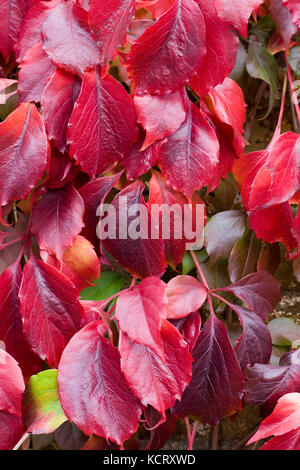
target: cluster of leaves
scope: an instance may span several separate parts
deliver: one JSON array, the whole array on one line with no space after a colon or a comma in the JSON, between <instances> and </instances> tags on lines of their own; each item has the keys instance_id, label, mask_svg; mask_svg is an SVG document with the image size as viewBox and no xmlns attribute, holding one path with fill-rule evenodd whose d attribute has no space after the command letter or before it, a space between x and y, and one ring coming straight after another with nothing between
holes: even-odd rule
<instances>
[{"instance_id":1,"label":"cluster of leaves","mask_svg":"<svg viewBox=\"0 0 300 470\"><path fill-rule=\"evenodd\" d=\"M283 243L296 264L300 239L300 210L295 218L292 212L299 201L300 136L295 132L280 133L284 99L274 137L265 150L244 155L246 108L242 89L233 79L246 62L248 73L270 85L268 114L277 100L278 65L273 55L291 52L292 70L298 68L296 34L300 24L300 6L293 0L66 0L0 0L2 15L0 33L0 119L0 199L1 221L0 244L0 449L12 449L24 434L54 434L57 445L91 449L138 447L137 432L143 421L151 433L147 449L160 449L172 435L177 419L195 415L205 424L215 424L241 410L243 403L260 404L267 413L280 401L255 438L277 435L265 448L299 448L299 411L300 373L299 350L292 350L300 335L287 344L279 363L270 362L277 329L264 324L280 299L280 283L272 276L280 260L279 242ZM161 220L152 220L152 204L204 204L208 214L202 250L186 254L186 240L178 239L174 222L171 239L144 237L137 239L105 239L101 245L95 231L99 220L97 209L105 202L113 203L118 214L120 197L127 196L126 217L130 225L133 205L144 204L148 220L160 227ZM273 423L285 418L287 410L296 410L284 428Z\"/></svg>"}]
</instances>

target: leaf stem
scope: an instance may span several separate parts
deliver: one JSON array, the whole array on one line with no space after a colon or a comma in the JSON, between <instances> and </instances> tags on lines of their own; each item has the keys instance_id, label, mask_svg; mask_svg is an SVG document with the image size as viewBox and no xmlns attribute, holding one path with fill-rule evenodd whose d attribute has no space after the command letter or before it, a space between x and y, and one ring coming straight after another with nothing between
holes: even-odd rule
<instances>
[{"instance_id":1,"label":"leaf stem","mask_svg":"<svg viewBox=\"0 0 300 470\"><path fill-rule=\"evenodd\" d=\"M19 242L24 240L24 237L19 237L17 238L16 238L8 242L3 243L0 248L0 251L6 248L11 245Z\"/></svg>"},{"instance_id":2,"label":"leaf stem","mask_svg":"<svg viewBox=\"0 0 300 470\"><path fill-rule=\"evenodd\" d=\"M290 89L291 90L293 103L295 108L299 124L300 124L300 110L297 95L294 87L292 75L291 70L288 59L288 53L286 49L285 52L285 58L287 69L287 73L289 81Z\"/></svg>"},{"instance_id":3,"label":"leaf stem","mask_svg":"<svg viewBox=\"0 0 300 470\"><path fill-rule=\"evenodd\" d=\"M191 438L191 431L190 427L189 418L187 417L185 417L185 421L186 429L188 444L187 450L191 450L192 443Z\"/></svg>"},{"instance_id":4,"label":"leaf stem","mask_svg":"<svg viewBox=\"0 0 300 470\"><path fill-rule=\"evenodd\" d=\"M204 274L200 264L194 252L194 251L191 250L190 253L197 269L203 284L208 290L210 293L210 289ZM207 300L209 306L210 314L214 316L215 315L213 307L211 298L209 294L208 293Z\"/></svg>"},{"instance_id":5,"label":"leaf stem","mask_svg":"<svg viewBox=\"0 0 300 470\"><path fill-rule=\"evenodd\" d=\"M194 442L198 426L198 422L197 419L194 423L192 432L191 437L191 449L187 449L189 450L193 450Z\"/></svg>"},{"instance_id":6,"label":"leaf stem","mask_svg":"<svg viewBox=\"0 0 300 470\"><path fill-rule=\"evenodd\" d=\"M29 436L30 438L30 433L26 432L17 443L12 450L18 450L21 446L26 440Z\"/></svg>"},{"instance_id":7,"label":"leaf stem","mask_svg":"<svg viewBox=\"0 0 300 470\"><path fill-rule=\"evenodd\" d=\"M218 450L219 431L219 423L213 426L212 427L212 437L211 446L211 450Z\"/></svg>"},{"instance_id":8,"label":"leaf stem","mask_svg":"<svg viewBox=\"0 0 300 470\"><path fill-rule=\"evenodd\" d=\"M188 417L185 417L185 421L187 434L188 445L187 450L193 450L193 446L197 430L198 425L198 421L197 420L194 422L192 431L191 433L191 429Z\"/></svg>"},{"instance_id":9,"label":"leaf stem","mask_svg":"<svg viewBox=\"0 0 300 470\"><path fill-rule=\"evenodd\" d=\"M276 127L276 131L280 134L282 122L283 114L284 114L285 100L287 88L287 76L285 73L283 85L282 94L281 104L280 111L278 119L278 122Z\"/></svg>"},{"instance_id":10,"label":"leaf stem","mask_svg":"<svg viewBox=\"0 0 300 470\"><path fill-rule=\"evenodd\" d=\"M202 282L207 289L209 289L209 287L206 279L200 264L195 253L191 249L190 253L197 269L199 274L202 281Z\"/></svg>"}]
</instances>

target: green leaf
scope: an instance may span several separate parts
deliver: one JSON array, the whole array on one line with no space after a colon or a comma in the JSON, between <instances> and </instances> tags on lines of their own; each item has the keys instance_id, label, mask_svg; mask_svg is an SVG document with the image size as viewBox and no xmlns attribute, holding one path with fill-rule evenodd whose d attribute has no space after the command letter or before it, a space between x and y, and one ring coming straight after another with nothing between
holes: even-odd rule
<instances>
[{"instance_id":1,"label":"green leaf","mask_svg":"<svg viewBox=\"0 0 300 470\"><path fill-rule=\"evenodd\" d=\"M221 178L218 187L213 191L213 195L209 195L209 200L214 206L218 212L223 211L230 210L233 206L236 197L238 193L237 184L236 186L236 181L232 173L229 173L225 180Z\"/></svg>"},{"instance_id":2,"label":"green leaf","mask_svg":"<svg viewBox=\"0 0 300 470\"><path fill-rule=\"evenodd\" d=\"M251 35L255 35L256 39L263 45L267 45L269 40L275 29L275 25L271 16L272 15L267 15L263 17L260 20L252 26L249 32L249 36Z\"/></svg>"},{"instance_id":3,"label":"green leaf","mask_svg":"<svg viewBox=\"0 0 300 470\"><path fill-rule=\"evenodd\" d=\"M102 272L99 279L94 280L95 286L87 288L81 291L80 295L83 300L92 300L97 301L104 300L116 294L121 290L123 286L126 281L126 278L120 274L116 272Z\"/></svg>"},{"instance_id":4,"label":"green leaf","mask_svg":"<svg viewBox=\"0 0 300 470\"><path fill-rule=\"evenodd\" d=\"M230 280L228 274L227 268L228 264L226 260L221 259L212 265L211 262L201 263L201 268L202 268L210 289L216 289L228 286L230 284ZM222 296L226 296L223 294L227 294L227 292L222 293Z\"/></svg>"},{"instance_id":5,"label":"green leaf","mask_svg":"<svg viewBox=\"0 0 300 470\"><path fill-rule=\"evenodd\" d=\"M270 332L272 339L272 344L276 346L282 346L280 347L290 346L296 341L300 340L300 325L296 324L293 319L287 318L275 318L268 323L268 328Z\"/></svg>"},{"instance_id":6,"label":"green leaf","mask_svg":"<svg viewBox=\"0 0 300 470\"><path fill-rule=\"evenodd\" d=\"M266 271L273 275L274 275L280 265L281 257L280 247L279 243L275 243L271 244L269 243L265 243L262 248L257 265L257 271Z\"/></svg>"},{"instance_id":7,"label":"green leaf","mask_svg":"<svg viewBox=\"0 0 300 470\"><path fill-rule=\"evenodd\" d=\"M182 274L185 275L189 274L194 268L195 270L195 265L192 257L190 253L186 252L182 260ZM195 251L196 256L199 262L202 263L206 262L208 258L208 255L205 249L199 251Z\"/></svg>"},{"instance_id":8,"label":"green leaf","mask_svg":"<svg viewBox=\"0 0 300 470\"><path fill-rule=\"evenodd\" d=\"M12 112L16 109L18 102L17 81L14 82L16 83L13 83L7 87L0 90L0 104L0 115L0 119L3 120ZM13 82L13 80L10 81Z\"/></svg>"},{"instance_id":9,"label":"green leaf","mask_svg":"<svg viewBox=\"0 0 300 470\"><path fill-rule=\"evenodd\" d=\"M277 84L278 66L276 60L264 46L251 42L248 49L248 54L246 66L248 72L251 77L260 79L266 82L270 87L269 101L269 105L268 110L265 117L267 117L272 110L274 106L276 98L277 92Z\"/></svg>"},{"instance_id":10,"label":"green leaf","mask_svg":"<svg viewBox=\"0 0 300 470\"><path fill-rule=\"evenodd\" d=\"M214 264L218 259L222 258L227 259L229 256L234 245L243 235L245 230L246 217L244 211L234 210L231 210L220 212L212 216L210 220L207 223L204 230L206 251L210 257L210 263Z\"/></svg>"},{"instance_id":11,"label":"green leaf","mask_svg":"<svg viewBox=\"0 0 300 470\"><path fill-rule=\"evenodd\" d=\"M293 47L290 51L289 59L289 63L292 69L296 74L296 75L300 75L300 47Z\"/></svg>"},{"instance_id":12,"label":"green leaf","mask_svg":"<svg viewBox=\"0 0 300 470\"><path fill-rule=\"evenodd\" d=\"M230 285L230 280L228 274L228 261L224 259L220 259L212 265L209 261L205 263L201 263L201 267L210 289L218 289ZM233 295L229 292L222 292L222 297L228 300L232 299ZM214 309L220 304L219 300L212 298Z\"/></svg>"},{"instance_id":13,"label":"green leaf","mask_svg":"<svg viewBox=\"0 0 300 470\"><path fill-rule=\"evenodd\" d=\"M27 384L23 399L23 418L28 432L35 434L45 434L54 432L59 426L67 420L67 419L61 407L58 393L57 374L57 369L49 369L32 376Z\"/></svg>"},{"instance_id":14,"label":"green leaf","mask_svg":"<svg viewBox=\"0 0 300 470\"><path fill-rule=\"evenodd\" d=\"M254 232L250 231L236 242L232 250L229 258L228 269L230 279L232 283L236 282L251 273L256 272L257 264L259 257L261 249L261 243L255 236Z\"/></svg>"},{"instance_id":15,"label":"green leaf","mask_svg":"<svg viewBox=\"0 0 300 470\"><path fill-rule=\"evenodd\" d=\"M244 46L241 41L239 44L238 49L235 66L234 67L230 74L230 78L235 81L237 81L241 79L245 70L247 54Z\"/></svg>"}]
</instances>

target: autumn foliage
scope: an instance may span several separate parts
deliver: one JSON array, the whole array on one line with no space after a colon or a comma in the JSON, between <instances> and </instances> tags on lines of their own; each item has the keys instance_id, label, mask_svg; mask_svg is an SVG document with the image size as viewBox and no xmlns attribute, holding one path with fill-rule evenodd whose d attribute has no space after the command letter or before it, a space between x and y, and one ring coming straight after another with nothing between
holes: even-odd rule
<instances>
[{"instance_id":1,"label":"autumn foliage","mask_svg":"<svg viewBox=\"0 0 300 470\"><path fill-rule=\"evenodd\" d=\"M300 137L296 129L282 126L289 87L294 123L300 115L294 80L300 73L300 3L295 0L15 0L0 0L0 273L0 450L21 446L22 436L54 433L58 448L74 427L79 434L73 449L141 448L138 435L147 436L147 449L161 449L171 437L178 421L186 419L190 449L192 445L188 417L211 426L237 414L245 405L261 405L263 422L248 444L274 435L261 449L300 449L300 333L291 319L288 327L269 317L281 299L280 284L275 273L281 259L290 259L300 280L300 214L298 210L300 183ZM160 220L150 209L158 203L181 208L201 206L206 220L202 242L193 252L186 249L187 239L176 237L176 223L171 220L171 238L163 237ZM243 93L242 75L264 89L264 116L276 115L273 136L263 149L249 151L245 124L254 123ZM122 237L120 200L125 196L128 204L123 211L130 226L136 204L144 206L144 222L156 224L160 236L134 239ZM97 228L104 203L110 203L117 212L116 238L99 239ZM282 346L281 358L275 357L274 346ZM281 325L289 330L282 345Z\"/></svg>"}]
</instances>

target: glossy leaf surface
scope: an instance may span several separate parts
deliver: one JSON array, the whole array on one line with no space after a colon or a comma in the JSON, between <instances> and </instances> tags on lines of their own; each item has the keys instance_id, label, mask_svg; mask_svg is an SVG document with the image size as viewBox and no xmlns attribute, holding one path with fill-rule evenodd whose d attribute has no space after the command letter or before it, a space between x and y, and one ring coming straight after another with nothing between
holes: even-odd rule
<instances>
[{"instance_id":1,"label":"glossy leaf surface","mask_svg":"<svg viewBox=\"0 0 300 470\"><path fill-rule=\"evenodd\" d=\"M121 371L119 351L98 332L98 322L96 321L83 328L69 343L64 352L59 366L58 379L60 399L63 408L69 419L75 423L86 435L95 434L121 444L135 432L138 426L138 422L141 412L140 404L131 392Z\"/></svg>"}]
</instances>

